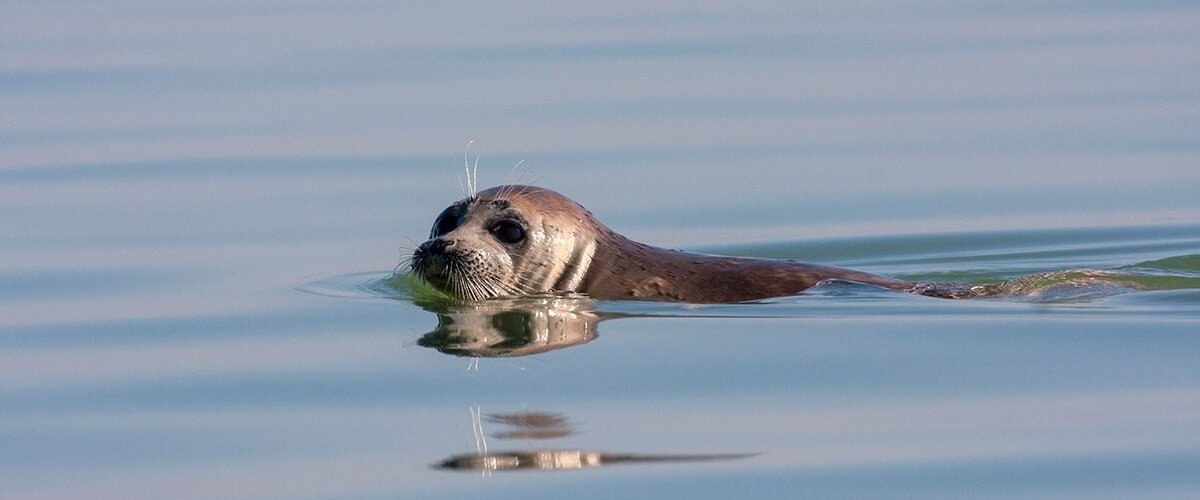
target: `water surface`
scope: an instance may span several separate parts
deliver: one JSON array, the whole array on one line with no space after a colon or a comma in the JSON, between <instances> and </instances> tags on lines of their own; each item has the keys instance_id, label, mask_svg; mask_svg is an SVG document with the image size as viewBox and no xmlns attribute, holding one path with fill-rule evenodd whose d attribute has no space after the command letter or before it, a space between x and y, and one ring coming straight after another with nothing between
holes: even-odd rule
<instances>
[{"instance_id":1,"label":"water surface","mask_svg":"<svg viewBox=\"0 0 1200 500\"><path fill-rule=\"evenodd\" d=\"M1187 3L1032 3L961 7L921 4L693 5L685 9L641 4L425 7L370 1L346 4L57 2L0 6L0 498L313 498L646 497L1195 498L1200 486L1200 111L1200 12ZM463 147L474 139L482 187L521 177L579 200L611 227L639 241L706 252L806 260L910 279L982 284L1065 270L1104 270L1120 287L1053 288L983 300L950 301L839 283L755 304L699 305L542 298L468 306L433 300L387 285L394 266L426 235L435 215L457 197Z\"/></svg>"}]
</instances>

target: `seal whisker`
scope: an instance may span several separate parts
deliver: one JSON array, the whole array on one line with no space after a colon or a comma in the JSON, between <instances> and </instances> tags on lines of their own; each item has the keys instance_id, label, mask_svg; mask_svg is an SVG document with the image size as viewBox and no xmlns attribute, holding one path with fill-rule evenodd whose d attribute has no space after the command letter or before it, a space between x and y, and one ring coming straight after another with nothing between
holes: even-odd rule
<instances>
[{"instance_id":1,"label":"seal whisker","mask_svg":"<svg viewBox=\"0 0 1200 500\"><path fill-rule=\"evenodd\" d=\"M512 193L516 186L520 184L526 173L528 173L529 167L526 168L516 180L512 180L512 176L525 161L524 159L520 159L510 171L506 177L507 185L501 188L499 196L501 198L505 198Z\"/></svg>"},{"instance_id":2,"label":"seal whisker","mask_svg":"<svg viewBox=\"0 0 1200 500\"><path fill-rule=\"evenodd\" d=\"M398 247L399 259L397 264L393 269L391 274L396 275L401 268L411 269L416 256L414 255L417 245L415 242L410 245L402 245ZM407 238L411 242L411 238Z\"/></svg>"},{"instance_id":3,"label":"seal whisker","mask_svg":"<svg viewBox=\"0 0 1200 500\"><path fill-rule=\"evenodd\" d=\"M475 282L475 276L471 274L459 271L455 273L455 281L458 286L458 296L467 300L479 300L478 293L479 288Z\"/></svg>"},{"instance_id":4,"label":"seal whisker","mask_svg":"<svg viewBox=\"0 0 1200 500\"><path fill-rule=\"evenodd\" d=\"M480 279L487 293L490 297L511 296L516 295L513 291L510 283L497 279L500 277L490 273Z\"/></svg>"},{"instance_id":5,"label":"seal whisker","mask_svg":"<svg viewBox=\"0 0 1200 500\"><path fill-rule=\"evenodd\" d=\"M521 173L517 180L515 181L517 185L522 185L522 183L527 174L529 173L531 166L525 168ZM516 188L511 188L510 193L511 191ZM526 187L521 189L527 189Z\"/></svg>"},{"instance_id":6,"label":"seal whisker","mask_svg":"<svg viewBox=\"0 0 1200 500\"><path fill-rule=\"evenodd\" d=\"M529 184L530 187L536 187L538 183L545 179L547 177L544 175L539 177L538 177L531 181Z\"/></svg>"},{"instance_id":7,"label":"seal whisker","mask_svg":"<svg viewBox=\"0 0 1200 500\"><path fill-rule=\"evenodd\" d=\"M469 149L475 141L472 138L467 144L464 149L464 163L466 179L466 196L468 199L473 197L477 191L473 185L471 168L469 158Z\"/></svg>"},{"instance_id":8,"label":"seal whisker","mask_svg":"<svg viewBox=\"0 0 1200 500\"><path fill-rule=\"evenodd\" d=\"M532 185L519 185L519 187L515 189L515 193L510 194L509 197L516 199L523 198L529 194L541 191L541 189L536 187Z\"/></svg>"},{"instance_id":9,"label":"seal whisker","mask_svg":"<svg viewBox=\"0 0 1200 500\"><path fill-rule=\"evenodd\" d=\"M391 274L396 275L402 273L401 269L411 270L413 268L414 260L413 256L402 256L399 261L393 269Z\"/></svg>"},{"instance_id":10,"label":"seal whisker","mask_svg":"<svg viewBox=\"0 0 1200 500\"><path fill-rule=\"evenodd\" d=\"M472 274L460 269L459 275L465 295L471 300L481 300L494 297L500 295L489 275L477 273Z\"/></svg>"},{"instance_id":11,"label":"seal whisker","mask_svg":"<svg viewBox=\"0 0 1200 500\"><path fill-rule=\"evenodd\" d=\"M456 285L455 290L455 294L460 298L468 300L478 300L473 291L475 287L467 286L470 282L470 276L466 274L463 270L457 268L453 268L450 273L454 278L453 283Z\"/></svg>"},{"instance_id":12,"label":"seal whisker","mask_svg":"<svg viewBox=\"0 0 1200 500\"><path fill-rule=\"evenodd\" d=\"M471 197L475 197L478 193L478 167L479 161L481 154L477 154L474 162L474 166L471 175Z\"/></svg>"},{"instance_id":13,"label":"seal whisker","mask_svg":"<svg viewBox=\"0 0 1200 500\"><path fill-rule=\"evenodd\" d=\"M459 187L459 189L465 193L469 192L463 182L462 176L459 174L455 174L455 177Z\"/></svg>"}]
</instances>

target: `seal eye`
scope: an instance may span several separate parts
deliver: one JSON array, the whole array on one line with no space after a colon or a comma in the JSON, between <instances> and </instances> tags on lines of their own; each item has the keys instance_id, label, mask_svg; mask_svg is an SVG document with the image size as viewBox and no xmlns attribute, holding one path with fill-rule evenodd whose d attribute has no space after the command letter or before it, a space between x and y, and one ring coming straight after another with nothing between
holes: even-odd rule
<instances>
[{"instance_id":1,"label":"seal eye","mask_svg":"<svg viewBox=\"0 0 1200 500\"><path fill-rule=\"evenodd\" d=\"M492 226L490 230L491 234L503 243L510 244L520 243L525 237L525 232L518 224L512 221L501 221Z\"/></svg>"}]
</instances>

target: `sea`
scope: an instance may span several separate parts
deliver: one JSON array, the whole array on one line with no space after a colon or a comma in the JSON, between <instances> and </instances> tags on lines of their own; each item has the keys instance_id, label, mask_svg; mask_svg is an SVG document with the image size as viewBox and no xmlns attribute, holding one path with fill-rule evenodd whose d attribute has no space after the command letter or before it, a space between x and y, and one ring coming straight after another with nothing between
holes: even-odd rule
<instances>
[{"instance_id":1,"label":"sea","mask_svg":"<svg viewBox=\"0 0 1200 500\"><path fill-rule=\"evenodd\" d=\"M519 3L214 1L0 2L0 499L763 498L1198 498L1200 494L1200 11L1192 2L851 2ZM647 244L714 254L802 260L918 281L994 287L1001 292L971 299L942 299L832 281L793 296L733 304L687 304L547 296L464 302L440 296L406 276L403 264L445 206L464 197L473 178L482 187L518 182L553 189L579 202L612 229Z\"/></svg>"}]
</instances>

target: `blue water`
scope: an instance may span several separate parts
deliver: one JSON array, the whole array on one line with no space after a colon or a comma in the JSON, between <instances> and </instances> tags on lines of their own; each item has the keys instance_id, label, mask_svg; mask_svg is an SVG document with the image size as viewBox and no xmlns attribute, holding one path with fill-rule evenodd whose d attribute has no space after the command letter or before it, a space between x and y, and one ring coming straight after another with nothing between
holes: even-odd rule
<instances>
[{"instance_id":1,"label":"blue water","mask_svg":"<svg viewBox=\"0 0 1200 500\"><path fill-rule=\"evenodd\" d=\"M616 498L965 498L1195 498L1200 492L1200 53L1200 10L1187 3L1022 3L988 6L814 4L668 7L634 3L589 7L551 3L466 7L386 3L174 3L67 2L0 5L0 498ZM993 299L943 300L840 283L754 304L700 305L538 298L467 306L428 298L392 276L393 267L424 238L435 215L458 197L464 147L474 139L482 187L522 178L576 198L613 229L646 243L724 254L799 259L910 279L983 284L1067 270L1099 270L1115 286L1071 287L1048 278Z\"/></svg>"}]
</instances>

